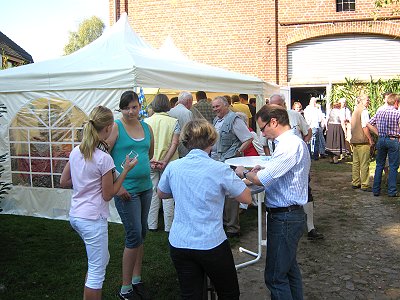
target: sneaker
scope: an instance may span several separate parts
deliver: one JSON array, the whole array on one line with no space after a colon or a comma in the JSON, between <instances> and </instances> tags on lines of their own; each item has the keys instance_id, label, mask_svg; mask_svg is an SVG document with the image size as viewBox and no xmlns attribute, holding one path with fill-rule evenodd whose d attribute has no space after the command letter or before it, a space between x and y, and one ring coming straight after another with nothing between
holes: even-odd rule
<instances>
[{"instance_id":1,"label":"sneaker","mask_svg":"<svg viewBox=\"0 0 400 300\"><path fill-rule=\"evenodd\" d=\"M316 229L313 229L308 232L308 239L311 240L317 240L324 239L324 238L323 234L317 232Z\"/></svg>"},{"instance_id":2,"label":"sneaker","mask_svg":"<svg viewBox=\"0 0 400 300\"><path fill-rule=\"evenodd\" d=\"M146 300L150 300L151 298L148 292L145 287L143 282L140 282L136 284L132 284L133 290L137 293L135 294L139 295L140 299Z\"/></svg>"},{"instance_id":3,"label":"sneaker","mask_svg":"<svg viewBox=\"0 0 400 300\"><path fill-rule=\"evenodd\" d=\"M137 293L135 289L134 289L130 291L130 292L122 294L121 291L118 291L117 294L118 298L122 300L140 300L141 298L141 296Z\"/></svg>"},{"instance_id":4,"label":"sneaker","mask_svg":"<svg viewBox=\"0 0 400 300\"><path fill-rule=\"evenodd\" d=\"M361 191L368 192L372 192L372 188L368 187L369 188L361 188Z\"/></svg>"},{"instance_id":5,"label":"sneaker","mask_svg":"<svg viewBox=\"0 0 400 300\"><path fill-rule=\"evenodd\" d=\"M388 195L388 197L400 197L400 193L398 192L392 195Z\"/></svg>"},{"instance_id":6,"label":"sneaker","mask_svg":"<svg viewBox=\"0 0 400 300\"><path fill-rule=\"evenodd\" d=\"M355 185L357 186L353 185L352 184L352 189L357 189L361 188L361 185Z\"/></svg>"}]
</instances>

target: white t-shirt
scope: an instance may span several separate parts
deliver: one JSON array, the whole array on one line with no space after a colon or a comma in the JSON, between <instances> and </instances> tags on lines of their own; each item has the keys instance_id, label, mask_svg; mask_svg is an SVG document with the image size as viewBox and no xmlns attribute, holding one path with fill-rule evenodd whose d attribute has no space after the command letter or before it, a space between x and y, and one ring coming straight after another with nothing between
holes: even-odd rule
<instances>
[{"instance_id":1,"label":"white t-shirt","mask_svg":"<svg viewBox=\"0 0 400 300\"><path fill-rule=\"evenodd\" d=\"M367 127L367 123L368 123L370 119L369 117L369 113L367 109L366 108L362 111L361 116L361 124L362 128L363 128Z\"/></svg>"},{"instance_id":2,"label":"white t-shirt","mask_svg":"<svg viewBox=\"0 0 400 300\"><path fill-rule=\"evenodd\" d=\"M85 160L78 146L71 151L69 158L73 188L73 193L71 201L70 216L94 220L101 218L108 218L110 214L109 211L109 204L102 198L102 177L104 175L115 167L112 157L108 154L96 148L90 161Z\"/></svg>"},{"instance_id":3,"label":"white t-shirt","mask_svg":"<svg viewBox=\"0 0 400 300\"><path fill-rule=\"evenodd\" d=\"M321 110L316 107L308 105L304 110L304 116L306 121L311 128L319 128L320 126L320 124L323 120L323 115Z\"/></svg>"},{"instance_id":4,"label":"white t-shirt","mask_svg":"<svg viewBox=\"0 0 400 300\"><path fill-rule=\"evenodd\" d=\"M340 117L342 121L349 121L350 123L351 119L351 111L346 107L342 107L344 108L340 108Z\"/></svg>"}]
</instances>

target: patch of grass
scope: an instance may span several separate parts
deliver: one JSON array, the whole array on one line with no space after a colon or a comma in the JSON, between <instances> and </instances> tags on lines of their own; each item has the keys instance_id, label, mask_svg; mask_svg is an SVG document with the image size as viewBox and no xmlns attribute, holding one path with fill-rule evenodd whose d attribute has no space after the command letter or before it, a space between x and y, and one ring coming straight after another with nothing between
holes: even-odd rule
<instances>
[{"instance_id":1,"label":"patch of grass","mask_svg":"<svg viewBox=\"0 0 400 300\"><path fill-rule=\"evenodd\" d=\"M87 260L84 244L78 235L71 227L69 222L24 216L0 215L0 238L1 242L0 253L0 286L4 286L4 289L0 289L0 299L82 299L84 280L87 269ZM168 234L161 230L157 232L148 232L144 246L145 252L142 277L154 299L172 300L180 298L179 285L175 269L169 255ZM109 243L110 261L107 267L106 276L103 287L103 299L116 299L115 295L121 284L122 260L122 254L124 246L124 230L122 224L109 223ZM248 209L241 217L241 230L244 235L257 227L257 209ZM230 242L232 247L240 243L240 238L231 238ZM164 227L160 217L160 228Z\"/></svg>"},{"instance_id":2,"label":"patch of grass","mask_svg":"<svg viewBox=\"0 0 400 300\"><path fill-rule=\"evenodd\" d=\"M240 215L240 220L241 234L242 236L247 234L248 232L256 230L257 226L257 220L258 216L257 213L257 208L250 208L246 210L241 214ZM233 237L235 238L228 238L230 244L232 248L236 246L240 243L240 236L239 238Z\"/></svg>"},{"instance_id":3,"label":"patch of grass","mask_svg":"<svg viewBox=\"0 0 400 300\"><path fill-rule=\"evenodd\" d=\"M328 171L341 172L351 172L351 168L352 164L350 161L342 161L338 164L333 164L329 163L329 160L325 159L321 159L317 161L312 161L311 167L311 171L314 172L324 172Z\"/></svg>"},{"instance_id":4,"label":"patch of grass","mask_svg":"<svg viewBox=\"0 0 400 300\"><path fill-rule=\"evenodd\" d=\"M82 299L84 280L87 269L87 259L84 245L77 233L71 227L69 222L22 216L0 215L0 239L2 243L0 250L0 285L5 286L0 292L0 299ZM179 287L175 270L169 256L168 240L166 232L149 232L145 244L145 253L142 276L148 287L154 299L179 299ZM109 245L110 259L103 288L103 299L116 299L115 294L121 283L121 261L124 244L124 230L121 224L109 223Z\"/></svg>"}]
</instances>

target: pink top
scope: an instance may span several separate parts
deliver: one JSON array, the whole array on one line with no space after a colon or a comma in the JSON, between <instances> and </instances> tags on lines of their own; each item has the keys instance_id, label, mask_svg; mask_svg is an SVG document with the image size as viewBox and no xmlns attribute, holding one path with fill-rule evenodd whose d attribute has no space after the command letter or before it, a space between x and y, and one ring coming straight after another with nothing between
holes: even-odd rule
<instances>
[{"instance_id":1,"label":"pink top","mask_svg":"<svg viewBox=\"0 0 400 300\"><path fill-rule=\"evenodd\" d=\"M113 160L110 155L96 148L91 161L85 160L78 146L71 151L69 158L72 182L73 186L73 192L69 216L95 220L101 217L107 218L110 215L108 202L104 201L102 194L102 176L115 167Z\"/></svg>"}]
</instances>

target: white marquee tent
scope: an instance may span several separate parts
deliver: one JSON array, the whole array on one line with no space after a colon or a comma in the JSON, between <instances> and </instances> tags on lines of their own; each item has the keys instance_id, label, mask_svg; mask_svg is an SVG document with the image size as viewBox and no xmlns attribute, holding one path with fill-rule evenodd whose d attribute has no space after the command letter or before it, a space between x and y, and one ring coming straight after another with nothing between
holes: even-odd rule
<instances>
[{"instance_id":1,"label":"white marquee tent","mask_svg":"<svg viewBox=\"0 0 400 300\"><path fill-rule=\"evenodd\" d=\"M0 118L0 154L9 153L1 181L13 182L13 187L1 204L4 213L37 216L58 219L67 219L71 192L58 188L59 177L68 158L69 151L79 143L81 125L93 108L98 105L103 105L113 109L117 108L120 96L125 91L135 87L183 90L202 90L210 92L233 93L244 93L257 95L259 101L263 101L265 95L280 91L279 87L254 77L198 63L182 57L168 55L168 52L154 49L133 32L124 13L116 24L110 28L98 39L89 45L70 55L51 60L0 71L0 103L7 108ZM110 221L119 221L118 215L112 206Z\"/></svg>"}]
</instances>

